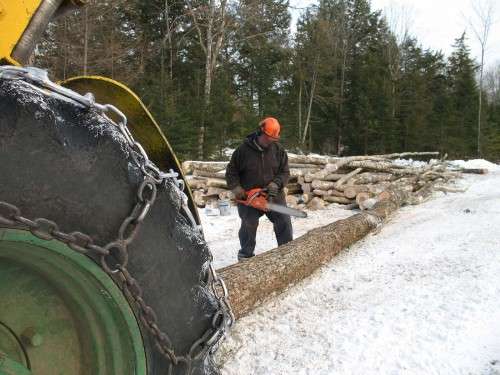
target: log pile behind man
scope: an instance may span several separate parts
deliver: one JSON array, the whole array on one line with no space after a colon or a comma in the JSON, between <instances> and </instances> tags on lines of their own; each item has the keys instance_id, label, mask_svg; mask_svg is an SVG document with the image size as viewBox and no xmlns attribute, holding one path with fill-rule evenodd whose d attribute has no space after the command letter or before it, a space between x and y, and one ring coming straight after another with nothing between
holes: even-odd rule
<instances>
[{"instance_id":1,"label":"log pile behind man","mask_svg":"<svg viewBox=\"0 0 500 375\"><path fill-rule=\"evenodd\" d=\"M339 157L318 155L301 155L288 153L290 172L290 178L285 190L287 194L286 199L289 206L300 209L306 208L313 210L321 209L331 204L337 204L344 208L357 208L366 209L372 207L383 192L392 187L421 193L417 195L424 199L434 190L454 191L456 189L446 185L464 173L486 173L483 170L479 171L456 168L449 165L444 159L432 159L428 162L410 163L404 158L436 158L440 155L436 152L409 152L381 155ZM181 165L192 190L196 204L201 207L219 199L234 199L233 195L227 187L224 177L228 161L186 161Z\"/></svg>"}]
</instances>

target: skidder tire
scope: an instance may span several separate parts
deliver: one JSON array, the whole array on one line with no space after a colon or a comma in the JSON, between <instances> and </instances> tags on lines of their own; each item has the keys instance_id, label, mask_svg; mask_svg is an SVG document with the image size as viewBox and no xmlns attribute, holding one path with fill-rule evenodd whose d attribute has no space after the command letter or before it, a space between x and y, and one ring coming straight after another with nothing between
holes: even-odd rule
<instances>
[{"instance_id":1,"label":"skidder tire","mask_svg":"<svg viewBox=\"0 0 500 375\"><path fill-rule=\"evenodd\" d=\"M144 177L135 164L126 142L116 127L96 112L56 96L49 96L33 89L24 81L0 80L0 200L17 206L25 218L45 218L57 223L60 231L67 233L78 231L90 235L96 244L104 245L116 240L121 224L129 216L137 201L137 190ZM144 300L155 312L159 329L167 334L177 355L184 355L211 325L218 303L206 284L210 254L205 241L181 212L179 197L172 185L159 188L156 200L143 222L135 239L128 247L128 270L141 286ZM168 374L169 361L156 349L149 331L140 323L146 353L148 374ZM218 372L207 353L193 363L192 374L214 374ZM173 374L183 374L187 371L183 364L174 367ZM138 318L136 306L128 300Z\"/></svg>"}]
</instances>

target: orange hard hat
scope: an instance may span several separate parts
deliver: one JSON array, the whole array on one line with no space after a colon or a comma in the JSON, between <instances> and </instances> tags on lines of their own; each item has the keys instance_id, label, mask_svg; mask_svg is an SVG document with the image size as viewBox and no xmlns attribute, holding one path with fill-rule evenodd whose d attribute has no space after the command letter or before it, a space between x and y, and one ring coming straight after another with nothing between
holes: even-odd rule
<instances>
[{"instance_id":1,"label":"orange hard hat","mask_svg":"<svg viewBox=\"0 0 500 375\"><path fill-rule=\"evenodd\" d=\"M270 137L275 139L279 139L280 135L280 129L281 127L277 119L276 119L272 117L267 117L259 123L259 125L263 133Z\"/></svg>"}]
</instances>

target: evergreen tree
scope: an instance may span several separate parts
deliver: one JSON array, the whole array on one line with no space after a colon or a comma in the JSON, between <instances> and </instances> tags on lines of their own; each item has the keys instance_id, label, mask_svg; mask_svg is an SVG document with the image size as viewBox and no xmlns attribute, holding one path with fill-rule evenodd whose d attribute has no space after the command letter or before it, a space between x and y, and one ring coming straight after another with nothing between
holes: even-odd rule
<instances>
[{"instance_id":1,"label":"evergreen tree","mask_svg":"<svg viewBox=\"0 0 500 375\"><path fill-rule=\"evenodd\" d=\"M485 125L483 131L484 142L483 145L484 156L494 161L499 162L500 160L500 65L498 65L486 73L485 80L486 82L484 95L486 107L485 111L486 117Z\"/></svg>"},{"instance_id":2,"label":"evergreen tree","mask_svg":"<svg viewBox=\"0 0 500 375\"><path fill-rule=\"evenodd\" d=\"M84 74L108 76L122 82L135 90L153 114L180 158L198 158L201 138L205 157L220 158L224 148L238 144L244 136L254 129L261 118L269 115L277 117L283 125L282 142L290 148L327 153L357 154L425 150L438 150L453 157L470 157L474 155L477 139L477 107L478 89L475 78L476 65L469 52L464 34L455 41L453 54L446 60L441 53L426 49L414 38L393 35L381 13L372 11L368 0L320 0L318 5L308 8L299 19L295 35L290 35L290 17L287 0L203 0L181 1L174 0L124 1L90 0L90 5L71 16L57 20L52 24L36 50L36 65L50 69L51 78L56 80ZM487 73L484 96L482 145L484 154L493 158L500 158L500 72ZM209 58L208 45L215 51Z\"/></svg>"},{"instance_id":3,"label":"evergreen tree","mask_svg":"<svg viewBox=\"0 0 500 375\"><path fill-rule=\"evenodd\" d=\"M448 76L449 92L451 99L447 130L447 143L446 147L449 154L458 156L471 157L475 155L475 151L477 135L476 130L477 101L478 93L477 85L475 79L476 65L470 56L470 52L465 42L466 36L464 32L460 37L456 39L454 46L454 50L448 60Z\"/></svg>"},{"instance_id":4,"label":"evergreen tree","mask_svg":"<svg viewBox=\"0 0 500 375\"><path fill-rule=\"evenodd\" d=\"M240 125L245 129L250 129L256 127L258 120L265 116L271 115L278 116L283 112L281 105L281 98L288 82L287 69L290 57L288 37L289 33L290 15L288 11L288 0L243 0L238 3L236 14L236 21L239 26L233 40L232 48L238 99L244 105L247 115L242 117Z\"/></svg>"}]
</instances>

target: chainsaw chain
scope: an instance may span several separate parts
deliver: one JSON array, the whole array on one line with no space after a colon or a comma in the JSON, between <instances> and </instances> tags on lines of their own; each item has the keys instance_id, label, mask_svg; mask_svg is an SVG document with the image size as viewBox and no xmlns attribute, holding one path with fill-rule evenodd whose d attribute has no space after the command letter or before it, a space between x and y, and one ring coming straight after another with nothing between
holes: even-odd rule
<instances>
[{"instance_id":1,"label":"chainsaw chain","mask_svg":"<svg viewBox=\"0 0 500 375\"><path fill-rule=\"evenodd\" d=\"M35 68L23 68L7 66L0 66L0 78L22 80L28 82L30 86L47 95L46 89L74 100L84 106L94 108L111 123L117 127L127 143L132 159L144 175L137 192L137 202L129 215L122 222L116 240L102 246L95 243L91 236L78 231L67 233L60 230L58 224L46 218L29 219L23 216L20 209L12 204L0 201L0 225L25 228L34 235L44 240L58 239L76 252L97 258L103 270L114 279L117 280L122 291L135 305L139 320L152 336L156 347L169 362L168 375L172 374L175 365L185 364L186 374L192 374L192 362L201 358L209 352L214 352L235 320L233 313L229 304L228 291L222 279L218 277L210 259L208 267L208 278L207 282L218 303L218 308L212 318L211 325L191 346L188 352L182 355L177 354L168 335L159 328L154 310L144 301L142 289L138 282L127 269L128 257L128 245L133 242L143 222L156 199L158 188L172 186L177 193L181 209L195 230L201 231L187 205L188 200L184 190L184 181L177 178L178 174L171 170L167 173L161 171L149 159L144 149L133 137L127 126L126 116L114 106L97 104L89 93L84 96L55 84L48 79L45 71ZM121 121L117 124L107 114L113 112Z\"/></svg>"}]
</instances>

